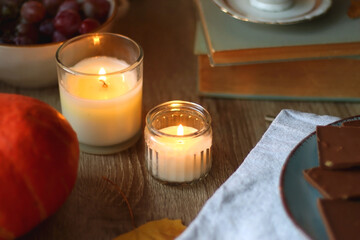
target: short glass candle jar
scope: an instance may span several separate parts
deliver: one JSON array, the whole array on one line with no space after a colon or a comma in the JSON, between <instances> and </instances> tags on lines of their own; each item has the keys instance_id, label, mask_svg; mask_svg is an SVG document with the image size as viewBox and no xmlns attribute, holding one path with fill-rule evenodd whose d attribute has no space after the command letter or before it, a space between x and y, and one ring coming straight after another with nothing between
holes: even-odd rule
<instances>
[{"instance_id":1,"label":"short glass candle jar","mask_svg":"<svg viewBox=\"0 0 360 240\"><path fill-rule=\"evenodd\" d=\"M144 133L145 139L145 159L147 168L152 176L156 179L164 183L174 184L181 183L189 183L202 178L206 176L210 169L212 164L211 150L212 140L211 117L207 110L197 104L184 101L170 101L157 106L148 112L146 119L146 124Z\"/></svg>"},{"instance_id":2,"label":"short glass candle jar","mask_svg":"<svg viewBox=\"0 0 360 240\"><path fill-rule=\"evenodd\" d=\"M141 134L141 125L143 74L143 52L140 46L129 38L118 34L108 33L95 33L93 34L84 34L67 41L59 48L56 55L61 106L63 114L77 133L82 151L95 154L111 154L128 148L138 140Z\"/></svg>"}]
</instances>

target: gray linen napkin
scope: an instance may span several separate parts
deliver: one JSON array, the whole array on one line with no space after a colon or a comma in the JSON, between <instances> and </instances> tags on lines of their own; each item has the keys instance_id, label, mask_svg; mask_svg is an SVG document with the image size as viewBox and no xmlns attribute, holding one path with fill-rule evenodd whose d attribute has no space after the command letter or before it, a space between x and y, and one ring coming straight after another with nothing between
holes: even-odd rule
<instances>
[{"instance_id":1,"label":"gray linen napkin","mask_svg":"<svg viewBox=\"0 0 360 240\"><path fill-rule=\"evenodd\" d=\"M321 116L313 114L299 112L292 110L282 110L274 120L258 143L245 159L241 165L235 172L214 194L206 203L198 215L190 225L176 240L195 239L285 239L306 239L306 236L299 230L295 226L288 217L282 206L279 190L279 179L282 167L287 157L295 146L304 138L315 130L316 125L325 125L339 119L331 116Z\"/></svg>"}]
</instances>

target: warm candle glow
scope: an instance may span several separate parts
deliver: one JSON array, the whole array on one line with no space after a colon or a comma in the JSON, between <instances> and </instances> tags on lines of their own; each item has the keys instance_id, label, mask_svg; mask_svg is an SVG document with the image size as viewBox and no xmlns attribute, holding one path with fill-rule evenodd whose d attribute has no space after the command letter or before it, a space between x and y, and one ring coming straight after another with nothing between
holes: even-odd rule
<instances>
[{"instance_id":1,"label":"warm candle glow","mask_svg":"<svg viewBox=\"0 0 360 240\"><path fill-rule=\"evenodd\" d=\"M102 75L106 74L106 72L104 68L102 66L99 71L99 74Z\"/></svg>"},{"instance_id":2,"label":"warm candle glow","mask_svg":"<svg viewBox=\"0 0 360 240\"><path fill-rule=\"evenodd\" d=\"M160 128L159 131L165 134L154 134L148 130L149 126L153 127L152 122L145 128L145 141L147 146L146 151L146 160L151 174L158 179L168 182L185 182L192 181L201 177L209 170L211 165L210 150L212 142L211 132L204 134L196 134L199 130L193 127L185 126L192 123L186 123L178 125L169 126L164 128ZM159 117L160 119L155 119L154 122L163 121L168 121L164 120Z\"/></svg>"},{"instance_id":3,"label":"warm candle glow","mask_svg":"<svg viewBox=\"0 0 360 240\"><path fill-rule=\"evenodd\" d=\"M100 39L99 36L94 36L93 39L94 46L98 45L100 43Z\"/></svg>"},{"instance_id":4,"label":"warm candle glow","mask_svg":"<svg viewBox=\"0 0 360 240\"><path fill-rule=\"evenodd\" d=\"M177 135L181 136L184 135L184 129L182 125L183 124L180 124L177 129Z\"/></svg>"},{"instance_id":5,"label":"warm candle glow","mask_svg":"<svg viewBox=\"0 0 360 240\"><path fill-rule=\"evenodd\" d=\"M106 82L106 76L100 76L99 78L99 82L100 80L103 84L103 87L108 87L108 84ZM101 67L99 71L99 75L105 75L106 73L105 69L102 67Z\"/></svg>"},{"instance_id":6,"label":"warm candle glow","mask_svg":"<svg viewBox=\"0 0 360 240\"><path fill-rule=\"evenodd\" d=\"M142 78L137 83L137 72L133 70L129 72L123 72L119 74L114 73L130 66L125 61L110 57L104 56L97 56L83 59L72 67L73 71L86 74L79 74L69 75L65 78L67 89L60 85L61 105L63 114L76 131L79 141L83 144L91 146L112 146L117 144L126 142L136 135L141 126L142 81Z\"/></svg>"}]
</instances>

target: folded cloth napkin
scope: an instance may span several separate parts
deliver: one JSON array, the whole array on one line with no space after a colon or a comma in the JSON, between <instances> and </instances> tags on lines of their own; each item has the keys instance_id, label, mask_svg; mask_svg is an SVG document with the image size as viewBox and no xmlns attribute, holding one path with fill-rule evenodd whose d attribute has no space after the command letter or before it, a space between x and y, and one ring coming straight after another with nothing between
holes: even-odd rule
<instances>
[{"instance_id":1,"label":"folded cloth napkin","mask_svg":"<svg viewBox=\"0 0 360 240\"><path fill-rule=\"evenodd\" d=\"M282 205L279 190L279 180L282 167L291 150L303 139L312 132L315 131L316 125L326 125L339 119L331 116L321 116L313 114L299 112L292 110L282 110L275 119L256 146L248 155L240 166L235 172L214 194L206 203L200 213L189 226L176 240L195 239L247 239L306 239L306 236L298 229L295 226L288 217Z\"/></svg>"}]
</instances>

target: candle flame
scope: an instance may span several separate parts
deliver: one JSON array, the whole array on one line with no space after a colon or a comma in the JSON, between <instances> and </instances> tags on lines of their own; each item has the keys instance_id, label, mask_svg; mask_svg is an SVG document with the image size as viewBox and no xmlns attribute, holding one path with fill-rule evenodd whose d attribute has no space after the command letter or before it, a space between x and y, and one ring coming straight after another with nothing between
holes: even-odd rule
<instances>
[{"instance_id":1,"label":"candle flame","mask_svg":"<svg viewBox=\"0 0 360 240\"><path fill-rule=\"evenodd\" d=\"M182 125L180 124L177 129L177 135L181 135L180 136L184 135L184 130Z\"/></svg>"},{"instance_id":2,"label":"candle flame","mask_svg":"<svg viewBox=\"0 0 360 240\"><path fill-rule=\"evenodd\" d=\"M100 76L99 78L99 82L100 80L103 84L103 87L108 87L108 84L106 82L106 76ZM101 67L99 71L99 75L105 75L106 73L105 69L102 67Z\"/></svg>"},{"instance_id":3,"label":"candle flame","mask_svg":"<svg viewBox=\"0 0 360 240\"><path fill-rule=\"evenodd\" d=\"M106 74L106 72L104 68L102 66L99 71L99 74L102 75Z\"/></svg>"},{"instance_id":4,"label":"candle flame","mask_svg":"<svg viewBox=\"0 0 360 240\"><path fill-rule=\"evenodd\" d=\"M100 39L99 36L94 36L93 39L94 46L98 45L100 43Z\"/></svg>"}]
</instances>

